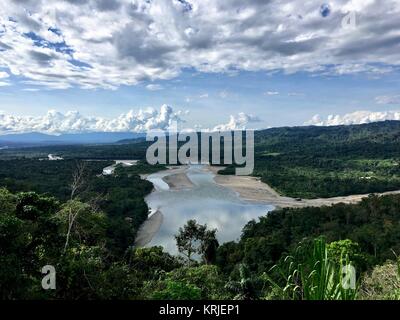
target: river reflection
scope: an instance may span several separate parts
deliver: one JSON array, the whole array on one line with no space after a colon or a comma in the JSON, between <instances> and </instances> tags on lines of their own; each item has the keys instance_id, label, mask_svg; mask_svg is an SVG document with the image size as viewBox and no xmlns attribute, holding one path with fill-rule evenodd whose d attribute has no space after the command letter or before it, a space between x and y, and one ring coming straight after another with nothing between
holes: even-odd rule
<instances>
[{"instance_id":1,"label":"river reflection","mask_svg":"<svg viewBox=\"0 0 400 320\"><path fill-rule=\"evenodd\" d=\"M263 204L251 203L241 200L235 192L227 188L217 185L213 179L214 175L202 166L191 165L186 171L189 179L195 187L177 191L168 189L168 185L162 179L167 173L157 173L149 176L148 180L152 182L155 186L156 190L145 199L151 209L157 209L161 211L164 217L163 222L159 231L147 246L154 246L159 245L163 246L165 250L173 254L177 253L174 236L180 228L190 219L195 219L202 224L206 224L211 228L217 228L217 237L220 243L238 239L245 224L249 221L264 215L274 207Z\"/></svg>"}]
</instances>

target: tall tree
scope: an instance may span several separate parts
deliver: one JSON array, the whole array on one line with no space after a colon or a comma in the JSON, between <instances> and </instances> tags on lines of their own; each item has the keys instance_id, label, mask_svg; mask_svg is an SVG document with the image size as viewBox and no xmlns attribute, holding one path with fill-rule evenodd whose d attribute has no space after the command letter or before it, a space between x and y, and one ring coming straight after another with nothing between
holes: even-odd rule
<instances>
[{"instance_id":1,"label":"tall tree","mask_svg":"<svg viewBox=\"0 0 400 320\"><path fill-rule=\"evenodd\" d=\"M194 261L193 255L197 254L201 256L206 263L210 263L215 260L216 250L219 244L216 238L217 229L209 230L207 229L207 225L198 224L196 220L189 220L183 228L180 228L178 233L175 237L178 249L178 251L186 257L190 263Z\"/></svg>"}]
</instances>

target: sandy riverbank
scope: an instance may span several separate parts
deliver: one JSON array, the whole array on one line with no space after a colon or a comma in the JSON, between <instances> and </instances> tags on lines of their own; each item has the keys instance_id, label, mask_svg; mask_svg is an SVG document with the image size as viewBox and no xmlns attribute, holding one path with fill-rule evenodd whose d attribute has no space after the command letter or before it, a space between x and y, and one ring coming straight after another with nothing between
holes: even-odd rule
<instances>
[{"instance_id":1,"label":"sandy riverbank","mask_svg":"<svg viewBox=\"0 0 400 320\"><path fill-rule=\"evenodd\" d=\"M185 172L181 172L173 174L164 177L163 179L169 186L171 190L177 190L191 188L193 187L193 183L190 181Z\"/></svg>"},{"instance_id":2,"label":"sandy riverbank","mask_svg":"<svg viewBox=\"0 0 400 320\"><path fill-rule=\"evenodd\" d=\"M215 174L214 181L219 185L234 190L244 200L257 202L275 206L277 208L284 208L288 207L292 208L311 207L328 206L340 203L350 204L359 202L370 194L348 196L329 198L307 199L298 199L282 196L267 184L261 182L259 178L247 176L223 175L218 175L218 171L222 170L224 167L218 167L208 166L203 169ZM148 244L159 230L163 220L163 214L158 210L144 222L140 228L135 242L135 246L142 247ZM181 166L179 167L170 167L169 170L161 172L167 174L161 179L168 184L171 190L180 190L193 187L193 184L187 176L187 166ZM400 191L387 192L378 195L396 194L400 194ZM146 179L149 175L142 175L142 179Z\"/></svg>"},{"instance_id":3,"label":"sandy riverbank","mask_svg":"<svg viewBox=\"0 0 400 320\"><path fill-rule=\"evenodd\" d=\"M369 196L369 194L355 195L328 198L306 199L298 199L282 196L275 191L275 190L265 183L261 182L259 178L247 176L222 175L218 175L218 171L222 170L222 167L209 167L209 170L216 174L214 179L217 184L230 188L239 194L241 198L250 201L254 201L261 202L273 205L278 208L291 207L297 208L302 207L309 207L328 206L340 203L350 204L359 202L364 198ZM379 195L400 194L400 191L393 191L379 194Z\"/></svg>"},{"instance_id":4,"label":"sandy riverbank","mask_svg":"<svg viewBox=\"0 0 400 320\"><path fill-rule=\"evenodd\" d=\"M135 241L134 246L137 247L143 247L150 243L154 236L159 230L163 221L163 216L161 212L157 210L153 213L150 216L141 226L138 231Z\"/></svg>"}]
</instances>

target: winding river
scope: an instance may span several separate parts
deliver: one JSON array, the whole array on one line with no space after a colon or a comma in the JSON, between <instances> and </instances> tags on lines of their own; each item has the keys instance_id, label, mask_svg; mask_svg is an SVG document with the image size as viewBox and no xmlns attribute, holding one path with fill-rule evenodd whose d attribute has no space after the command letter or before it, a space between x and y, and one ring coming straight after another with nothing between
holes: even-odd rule
<instances>
[{"instance_id":1,"label":"winding river","mask_svg":"<svg viewBox=\"0 0 400 320\"><path fill-rule=\"evenodd\" d=\"M239 238L242 229L247 222L264 215L273 209L273 206L251 202L247 202L241 199L235 192L230 189L219 185L214 182L214 174L201 165L191 165L185 171L187 177L194 186L176 189L171 189L163 179L171 173L165 171L148 176L147 179L154 184L155 190L145 199L149 207L153 212L158 211L163 217L159 220L160 225L158 230L146 246L153 246L160 245L164 247L166 251L174 254L177 253L174 236L180 228L190 219L195 219L200 223L217 229L217 237L220 243L236 240Z\"/></svg>"}]
</instances>

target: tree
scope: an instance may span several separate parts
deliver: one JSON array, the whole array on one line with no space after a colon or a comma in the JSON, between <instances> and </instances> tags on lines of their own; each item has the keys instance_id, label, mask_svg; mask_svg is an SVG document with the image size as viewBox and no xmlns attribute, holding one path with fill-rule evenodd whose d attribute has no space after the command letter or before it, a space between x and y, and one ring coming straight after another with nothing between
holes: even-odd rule
<instances>
[{"instance_id":1,"label":"tree","mask_svg":"<svg viewBox=\"0 0 400 320\"><path fill-rule=\"evenodd\" d=\"M73 174L72 178L72 182L70 186L71 190L71 194L70 198L72 201L81 190L82 192L82 188L85 186L86 182L85 176L86 172L86 163L84 162L79 162L76 164L76 168Z\"/></svg>"},{"instance_id":2,"label":"tree","mask_svg":"<svg viewBox=\"0 0 400 320\"><path fill-rule=\"evenodd\" d=\"M175 237L178 249L178 251L186 257L191 264L194 261L193 256L195 254L201 255L203 259L206 263L210 263L212 259L215 260L216 253L216 249L218 246L218 242L216 238L216 229L211 230L207 230L207 225L202 225L197 223L196 220L189 220L184 227L179 229L179 233Z\"/></svg>"},{"instance_id":3,"label":"tree","mask_svg":"<svg viewBox=\"0 0 400 320\"><path fill-rule=\"evenodd\" d=\"M333 262L339 265L343 265L346 260L353 264L354 263L357 268L361 269L365 269L366 263L366 257L362 254L358 243L348 239L336 241L327 244L328 256Z\"/></svg>"},{"instance_id":4,"label":"tree","mask_svg":"<svg viewBox=\"0 0 400 320\"><path fill-rule=\"evenodd\" d=\"M184 282L180 282L171 280L166 280L165 287L161 290L154 292L151 298L158 300L201 300L201 289L191 284L188 284Z\"/></svg>"},{"instance_id":5,"label":"tree","mask_svg":"<svg viewBox=\"0 0 400 320\"><path fill-rule=\"evenodd\" d=\"M159 246L155 247L145 248L134 248L128 251L128 263L130 268L137 270L141 270L143 276L149 278L156 277L160 273L165 272L169 272L183 265L178 258L169 254L169 253L163 251L163 248Z\"/></svg>"},{"instance_id":6,"label":"tree","mask_svg":"<svg viewBox=\"0 0 400 320\"><path fill-rule=\"evenodd\" d=\"M89 245L95 245L105 241L106 236L107 218L104 213L95 211L87 204L75 200L71 200L64 204L56 216L56 220L60 222L65 234L64 253L65 253L70 243L71 238L80 243L83 243Z\"/></svg>"},{"instance_id":7,"label":"tree","mask_svg":"<svg viewBox=\"0 0 400 320\"><path fill-rule=\"evenodd\" d=\"M53 198L42 196L32 192L26 193L21 193L15 196L4 190L0 190L0 205L2 209L0 215L0 299L34 299L40 297L41 291L38 269L39 271L43 265L54 262L59 251L60 239L57 231L59 226L51 218L58 208L58 202Z\"/></svg>"},{"instance_id":8,"label":"tree","mask_svg":"<svg viewBox=\"0 0 400 320\"><path fill-rule=\"evenodd\" d=\"M226 280L223 274L219 270L217 266L213 265L200 265L202 266L190 267L186 267L176 268L167 274L167 278L177 281L182 281L189 284L193 285L201 289L201 299L227 299L228 295L225 286Z\"/></svg>"},{"instance_id":9,"label":"tree","mask_svg":"<svg viewBox=\"0 0 400 320\"><path fill-rule=\"evenodd\" d=\"M227 290L235 294L234 299L237 300L254 300L258 299L261 285L261 281L257 278L253 276L248 268L245 264L239 264L239 271L240 279L237 281L230 280L225 286Z\"/></svg>"},{"instance_id":10,"label":"tree","mask_svg":"<svg viewBox=\"0 0 400 320\"><path fill-rule=\"evenodd\" d=\"M207 265L215 264L216 260L217 252L218 246L219 248L219 243L215 236L215 232L206 232L203 240L201 246L201 250L203 254L203 259L204 263L209 264Z\"/></svg>"}]
</instances>

